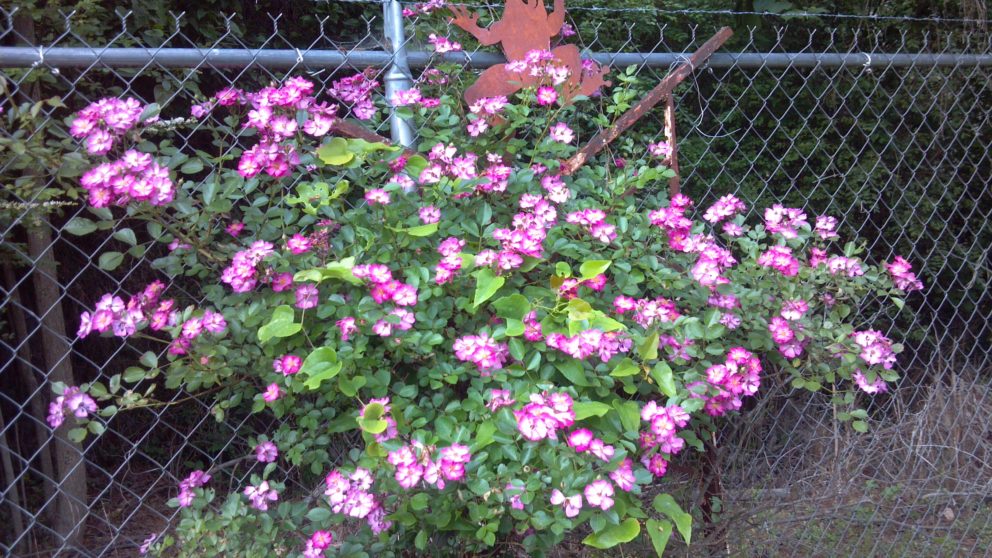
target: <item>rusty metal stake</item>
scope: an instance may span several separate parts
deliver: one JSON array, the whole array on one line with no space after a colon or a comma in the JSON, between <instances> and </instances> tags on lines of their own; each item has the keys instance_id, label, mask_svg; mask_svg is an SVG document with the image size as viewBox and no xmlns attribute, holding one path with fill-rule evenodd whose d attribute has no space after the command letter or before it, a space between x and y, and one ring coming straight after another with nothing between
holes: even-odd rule
<instances>
[{"instance_id":1,"label":"rusty metal stake","mask_svg":"<svg viewBox=\"0 0 992 558\"><path fill-rule=\"evenodd\" d=\"M729 39L733 32L729 27L724 27L708 40L684 62L669 74L640 101L620 117L613 126L601 131L595 136L573 156L562 163L561 173L565 175L572 174L590 159L618 137L660 102L671 94L675 87L687 77Z\"/></svg>"}]
</instances>

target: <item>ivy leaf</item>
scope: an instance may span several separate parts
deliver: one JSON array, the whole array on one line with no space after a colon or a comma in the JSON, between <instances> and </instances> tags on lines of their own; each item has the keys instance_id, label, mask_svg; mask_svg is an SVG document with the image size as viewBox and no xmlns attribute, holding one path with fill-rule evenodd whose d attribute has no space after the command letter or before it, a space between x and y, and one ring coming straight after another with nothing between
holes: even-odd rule
<instances>
[{"instance_id":1,"label":"ivy leaf","mask_svg":"<svg viewBox=\"0 0 992 558\"><path fill-rule=\"evenodd\" d=\"M385 408L383 404L379 403L369 403L364 408L363 416L356 418L361 430L370 434L379 434L385 431L388 425L386 421L382 418L385 414Z\"/></svg>"},{"instance_id":2,"label":"ivy leaf","mask_svg":"<svg viewBox=\"0 0 992 558\"><path fill-rule=\"evenodd\" d=\"M427 224L409 228L402 231L411 236L418 237L424 237L429 236L437 232L439 225L438 223L432 223L431 224Z\"/></svg>"},{"instance_id":3,"label":"ivy leaf","mask_svg":"<svg viewBox=\"0 0 992 558\"><path fill-rule=\"evenodd\" d=\"M607 270L613 262L610 260L591 260L582 263L580 266L580 274L582 279L591 279L601 274Z\"/></svg>"},{"instance_id":4,"label":"ivy leaf","mask_svg":"<svg viewBox=\"0 0 992 558\"><path fill-rule=\"evenodd\" d=\"M621 423L625 430L629 432L636 432L639 428L641 420L640 415L640 410L636 402L630 401L624 401L617 400L612 404L620 417Z\"/></svg>"},{"instance_id":5,"label":"ivy leaf","mask_svg":"<svg viewBox=\"0 0 992 558\"><path fill-rule=\"evenodd\" d=\"M558 369L572 384L580 386L589 386L591 385L585 374L584 367L580 361L571 360L571 361L556 363Z\"/></svg>"},{"instance_id":6,"label":"ivy leaf","mask_svg":"<svg viewBox=\"0 0 992 558\"><path fill-rule=\"evenodd\" d=\"M531 305L525 296L517 293L512 295L500 298L493 302L493 306L496 310L498 316L509 319L522 320L531 311Z\"/></svg>"},{"instance_id":7,"label":"ivy leaf","mask_svg":"<svg viewBox=\"0 0 992 558\"><path fill-rule=\"evenodd\" d=\"M340 166L345 165L351 161L356 156L348 148L348 141L340 137L333 137L331 141L320 146L316 151L318 158L326 165Z\"/></svg>"},{"instance_id":8,"label":"ivy leaf","mask_svg":"<svg viewBox=\"0 0 992 558\"><path fill-rule=\"evenodd\" d=\"M304 384L309 390L317 389L322 381L334 378L340 371L343 365L337 358L336 353L332 347L321 347L316 349L307 356L303 363L299 372L307 378Z\"/></svg>"},{"instance_id":9,"label":"ivy leaf","mask_svg":"<svg viewBox=\"0 0 992 558\"><path fill-rule=\"evenodd\" d=\"M477 307L490 298L502 287L505 282L505 278L494 274L490 268L485 268L474 273L476 280L476 286L473 306Z\"/></svg>"},{"instance_id":10,"label":"ivy leaf","mask_svg":"<svg viewBox=\"0 0 992 558\"><path fill-rule=\"evenodd\" d=\"M575 420L580 420L594 416L601 417L607 413L611 408L610 406L602 402L590 401L582 401L573 403L573 408L575 416Z\"/></svg>"},{"instance_id":11,"label":"ivy leaf","mask_svg":"<svg viewBox=\"0 0 992 558\"><path fill-rule=\"evenodd\" d=\"M295 317L295 312L292 307L285 305L280 305L273 310L272 316L269 322L258 329L258 338L261 343L267 343L271 338L276 337L281 338L290 336L295 334L302 330L302 323L294 323Z\"/></svg>"},{"instance_id":12,"label":"ivy leaf","mask_svg":"<svg viewBox=\"0 0 992 558\"><path fill-rule=\"evenodd\" d=\"M672 533L673 526L670 521L664 520L647 519L646 524L646 528L653 547L658 558L663 558L664 552Z\"/></svg>"},{"instance_id":13,"label":"ivy leaf","mask_svg":"<svg viewBox=\"0 0 992 558\"><path fill-rule=\"evenodd\" d=\"M585 538L582 542L587 545L599 549L607 549L623 543L629 542L635 538L640 532L640 524L635 518L629 518L617 525L611 525L598 532L592 534Z\"/></svg>"},{"instance_id":14,"label":"ivy leaf","mask_svg":"<svg viewBox=\"0 0 992 558\"><path fill-rule=\"evenodd\" d=\"M692 516L688 513L684 512L671 495L662 493L656 496L653 502L653 506L655 510L666 515L673 520L679 532L686 543L691 544L691 536Z\"/></svg>"},{"instance_id":15,"label":"ivy leaf","mask_svg":"<svg viewBox=\"0 0 992 558\"><path fill-rule=\"evenodd\" d=\"M89 234L97 229L97 225L92 220L82 217L73 217L64 225L63 230L71 234L78 236Z\"/></svg>"},{"instance_id":16,"label":"ivy leaf","mask_svg":"<svg viewBox=\"0 0 992 558\"><path fill-rule=\"evenodd\" d=\"M624 358L613 370L610 375L614 377L623 377L635 375L639 372L638 366L629 358Z\"/></svg>"},{"instance_id":17,"label":"ivy leaf","mask_svg":"<svg viewBox=\"0 0 992 558\"><path fill-rule=\"evenodd\" d=\"M496 431L496 425L492 420L488 420L481 423L477 429L475 435L475 441L471 449L473 454L492 443L494 439L494 435Z\"/></svg>"},{"instance_id":18,"label":"ivy leaf","mask_svg":"<svg viewBox=\"0 0 992 558\"><path fill-rule=\"evenodd\" d=\"M647 361L657 359L658 355L659 337L658 333L654 332L643 340L637 347L638 353L642 360Z\"/></svg>"},{"instance_id":19,"label":"ivy leaf","mask_svg":"<svg viewBox=\"0 0 992 558\"><path fill-rule=\"evenodd\" d=\"M107 271L111 271L120 266L124 259L124 255L122 253L114 251L111 251L101 254L98 260L98 267Z\"/></svg>"},{"instance_id":20,"label":"ivy leaf","mask_svg":"<svg viewBox=\"0 0 992 558\"><path fill-rule=\"evenodd\" d=\"M669 397L675 397L676 393L676 386L674 380L673 373L669 365L663 361L659 361L653 368L650 374L657 384L662 393Z\"/></svg>"}]
</instances>

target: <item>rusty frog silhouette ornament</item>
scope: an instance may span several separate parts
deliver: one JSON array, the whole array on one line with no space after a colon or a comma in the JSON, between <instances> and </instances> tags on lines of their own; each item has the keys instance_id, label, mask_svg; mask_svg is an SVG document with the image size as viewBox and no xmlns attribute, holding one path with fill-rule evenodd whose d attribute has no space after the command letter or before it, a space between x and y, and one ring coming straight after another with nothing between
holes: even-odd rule
<instances>
[{"instance_id":1,"label":"rusty frog silhouette ornament","mask_svg":"<svg viewBox=\"0 0 992 558\"><path fill-rule=\"evenodd\" d=\"M565 21L564 0L554 0L553 11L548 13L544 0L506 0L502 17L487 28L478 26L478 15L471 12L464 6L449 6L453 14L452 23L469 33L483 45L489 46L499 44L508 62L523 60L529 51L550 51L556 61L569 69L569 76L562 85L561 102L566 105L577 95L590 95L601 87L611 85L603 79L610 69L593 63L584 71L579 50L575 45L568 44L551 48L551 39L559 34ZM498 64L485 70L474 84L465 91L464 99L470 105L483 98L498 96L508 96L524 88L536 85L543 80L540 76L536 77L527 72L516 72L508 70L505 64Z\"/></svg>"}]
</instances>

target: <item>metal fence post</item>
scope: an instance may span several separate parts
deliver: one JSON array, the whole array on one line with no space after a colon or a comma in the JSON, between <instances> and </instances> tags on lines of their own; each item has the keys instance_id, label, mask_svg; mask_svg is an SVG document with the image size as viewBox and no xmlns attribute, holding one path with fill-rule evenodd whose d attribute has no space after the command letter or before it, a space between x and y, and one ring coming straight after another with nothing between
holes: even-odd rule
<instances>
[{"instance_id":1,"label":"metal fence post","mask_svg":"<svg viewBox=\"0 0 992 558\"><path fill-rule=\"evenodd\" d=\"M401 4L396 0L386 0L383 5L384 27L385 36L388 42L387 48L392 52L392 61L384 77L385 91L387 100L390 106L390 133L393 143L408 147L412 147L414 139L413 129L409 121L401 117L395 112L392 99L396 91L412 88L412 79L407 59L406 45Z\"/></svg>"}]
</instances>

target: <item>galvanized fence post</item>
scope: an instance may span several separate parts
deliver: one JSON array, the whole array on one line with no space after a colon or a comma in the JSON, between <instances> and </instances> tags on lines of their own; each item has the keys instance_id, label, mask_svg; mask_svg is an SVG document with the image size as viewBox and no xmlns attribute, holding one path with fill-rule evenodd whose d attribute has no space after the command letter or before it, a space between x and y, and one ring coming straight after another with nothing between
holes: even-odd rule
<instances>
[{"instance_id":1,"label":"galvanized fence post","mask_svg":"<svg viewBox=\"0 0 992 558\"><path fill-rule=\"evenodd\" d=\"M390 108L390 133L393 143L408 147L413 146L414 136L413 129L409 121L401 117L396 113L393 98L396 91L412 88L412 79L407 59L406 44L401 4L396 0L386 0L383 5L384 23L384 32L388 43L387 47L392 53L391 63L384 76L386 98Z\"/></svg>"}]
</instances>

